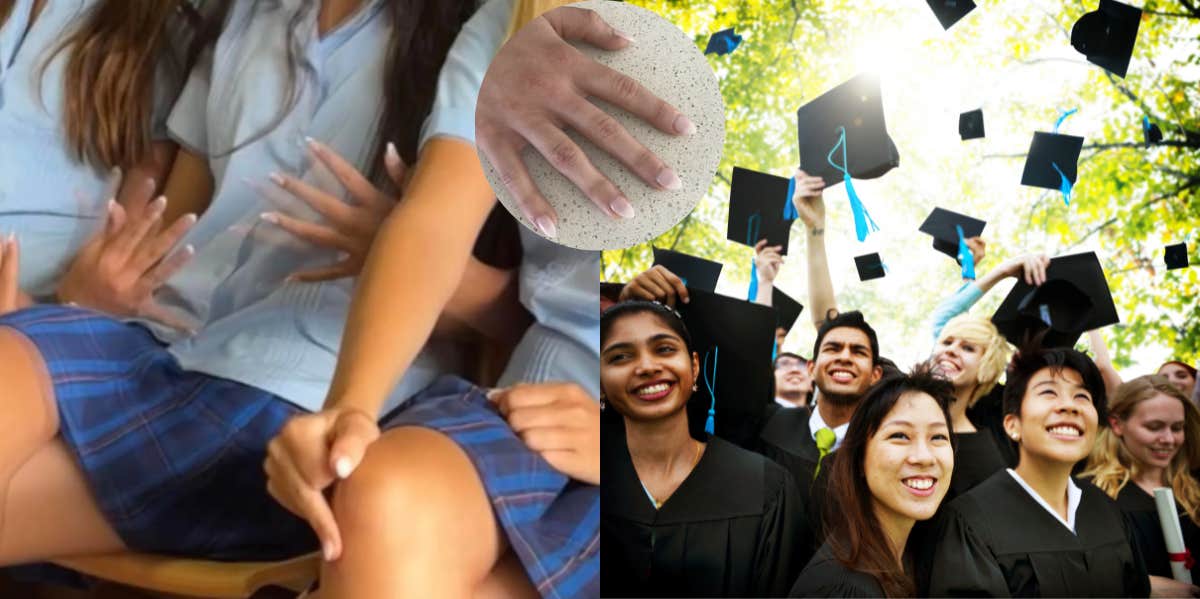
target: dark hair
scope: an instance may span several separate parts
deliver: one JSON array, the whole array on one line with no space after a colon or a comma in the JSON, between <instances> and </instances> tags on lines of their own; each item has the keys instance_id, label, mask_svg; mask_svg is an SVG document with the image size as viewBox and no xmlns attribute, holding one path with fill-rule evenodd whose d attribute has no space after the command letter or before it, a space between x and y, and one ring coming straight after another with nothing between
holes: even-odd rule
<instances>
[{"instance_id":1,"label":"dark hair","mask_svg":"<svg viewBox=\"0 0 1200 599\"><path fill-rule=\"evenodd\" d=\"M881 379L904 374L892 359L880 356L875 360L876 365L880 366L882 372Z\"/></svg>"},{"instance_id":2,"label":"dark hair","mask_svg":"<svg viewBox=\"0 0 1200 599\"><path fill-rule=\"evenodd\" d=\"M602 313L600 326L601 348L613 325L619 318L645 313L649 313L657 317L660 322L678 335L683 341L689 355L693 352L691 337L679 313L669 307L657 302L642 300L630 300L615 304Z\"/></svg>"},{"instance_id":3,"label":"dark hair","mask_svg":"<svg viewBox=\"0 0 1200 599\"><path fill-rule=\"evenodd\" d=\"M1056 370L1067 369L1073 370L1080 375L1084 386L1091 395L1101 425L1107 421L1107 395L1102 376L1093 361L1083 353L1070 348L1042 348L1036 339L1021 347L1014 356L1009 366L1002 405L1004 415L1013 414L1018 415L1030 381L1037 372L1044 368L1052 368Z\"/></svg>"},{"instance_id":4,"label":"dark hair","mask_svg":"<svg viewBox=\"0 0 1200 599\"><path fill-rule=\"evenodd\" d=\"M806 364L809 360L798 354L790 352L779 352L773 362L773 366L777 365L779 360L786 357L793 358L799 360L802 364Z\"/></svg>"},{"instance_id":5,"label":"dark hair","mask_svg":"<svg viewBox=\"0 0 1200 599\"><path fill-rule=\"evenodd\" d=\"M864 463L868 442L903 395L909 393L925 393L936 401L946 421L952 446L955 442L948 407L954 400L952 383L935 377L927 364L917 364L909 374L902 373L883 379L871 387L851 418L847 431L831 467L825 503L824 527L835 558L846 567L874 577L889 597L912 596L916 593L914 577L898 567L887 541L879 532L881 528L872 505L873 497L867 484ZM906 553L913 546L910 542L906 547Z\"/></svg>"},{"instance_id":6,"label":"dark hair","mask_svg":"<svg viewBox=\"0 0 1200 599\"><path fill-rule=\"evenodd\" d=\"M813 355L815 360L818 355L823 339L830 330L837 328L852 328L860 330L868 337L872 355L872 364L878 364L879 356L878 342L876 332L865 320L861 312L856 310L842 313L835 313L831 310L829 317L819 326L816 339L814 343Z\"/></svg>"}]
</instances>

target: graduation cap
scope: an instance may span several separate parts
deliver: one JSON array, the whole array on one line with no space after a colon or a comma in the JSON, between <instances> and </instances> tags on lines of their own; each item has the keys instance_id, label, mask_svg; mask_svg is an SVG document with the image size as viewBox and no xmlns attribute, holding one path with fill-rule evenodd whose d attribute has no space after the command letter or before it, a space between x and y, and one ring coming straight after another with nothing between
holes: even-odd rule
<instances>
[{"instance_id":1,"label":"graduation cap","mask_svg":"<svg viewBox=\"0 0 1200 599\"><path fill-rule=\"evenodd\" d=\"M775 286L772 293L772 304L776 313L776 324L777 328L782 328L786 331L790 331L803 310L804 306Z\"/></svg>"},{"instance_id":2,"label":"graduation cap","mask_svg":"<svg viewBox=\"0 0 1200 599\"><path fill-rule=\"evenodd\" d=\"M1186 243L1179 243L1164 247L1164 258L1168 270L1172 270L1182 268L1189 266L1189 262L1188 249Z\"/></svg>"},{"instance_id":3,"label":"graduation cap","mask_svg":"<svg viewBox=\"0 0 1200 599\"><path fill-rule=\"evenodd\" d=\"M862 73L823 94L797 110L799 153L802 169L810 175L822 177L828 186L843 182L846 174L857 179L869 179L878 178L899 165L898 152L886 129L878 75Z\"/></svg>"},{"instance_id":4,"label":"graduation cap","mask_svg":"<svg viewBox=\"0 0 1200 599\"><path fill-rule=\"evenodd\" d=\"M986 225L985 221L945 209L936 206L920 226L919 231L933 236L933 249L945 254L960 263L960 240L959 229L961 228L963 240L981 235Z\"/></svg>"},{"instance_id":5,"label":"graduation cap","mask_svg":"<svg viewBox=\"0 0 1200 599\"><path fill-rule=\"evenodd\" d=\"M727 239L752 247L760 240L765 238L770 246L781 246L781 255L787 255L790 231L792 220L784 217L791 202L794 179L759 172L735 166L731 178Z\"/></svg>"},{"instance_id":6,"label":"graduation cap","mask_svg":"<svg viewBox=\"0 0 1200 599\"><path fill-rule=\"evenodd\" d=\"M749 448L756 440L762 424L763 410L773 399L773 379L772 352L775 339L776 311L770 307L713 293L697 290L690 293L690 301L679 309L691 337L693 350L698 353L701 364L701 378L697 381L699 390L693 394L688 406L690 431L695 438L703 439L705 426L711 411L714 435Z\"/></svg>"},{"instance_id":7,"label":"graduation cap","mask_svg":"<svg viewBox=\"0 0 1200 599\"><path fill-rule=\"evenodd\" d=\"M1071 32L1071 44L1078 51L1086 56L1087 60L1120 77L1125 77L1135 42L1143 10L1112 0L1100 0L1098 9L1083 15L1074 25Z\"/></svg>"},{"instance_id":8,"label":"graduation cap","mask_svg":"<svg viewBox=\"0 0 1200 599\"><path fill-rule=\"evenodd\" d=\"M982 109L971 110L960 114L959 120L958 131L963 141L967 140L985 137L984 124Z\"/></svg>"},{"instance_id":9,"label":"graduation cap","mask_svg":"<svg viewBox=\"0 0 1200 599\"><path fill-rule=\"evenodd\" d=\"M1023 170L1021 184L1061 191L1065 202L1069 205L1069 197L1074 184L1077 179L1077 163L1084 139L1080 137L1039 131L1034 133Z\"/></svg>"},{"instance_id":10,"label":"graduation cap","mask_svg":"<svg viewBox=\"0 0 1200 599\"><path fill-rule=\"evenodd\" d=\"M735 33L733 28L729 28L712 34L705 49L704 54L715 53L720 56L728 54L735 50L742 41L743 37Z\"/></svg>"},{"instance_id":11,"label":"graduation cap","mask_svg":"<svg viewBox=\"0 0 1200 599\"><path fill-rule=\"evenodd\" d=\"M653 265L661 265L682 279L685 285L691 289L697 289L710 292L715 291L720 273L723 267L722 263L709 260L670 250L653 247Z\"/></svg>"},{"instance_id":12,"label":"graduation cap","mask_svg":"<svg viewBox=\"0 0 1200 599\"><path fill-rule=\"evenodd\" d=\"M1157 124L1151 123L1148 117L1144 115L1142 124L1144 143L1147 145L1160 142L1163 140L1163 133Z\"/></svg>"},{"instance_id":13,"label":"graduation cap","mask_svg":"<svg viewBox=\"0 0 1200 599\"><path fill-rule=\"evenodd\" d=\"M1119 322L1119 320L1103 270L1095 253L1088 252L1052 258L1046 270L1046 281L1040 286L1035 287L1019 279L991 319L1000 332L1013 344L1020 345L1026 335L1047 331L1043 344L1047 347L1072 347L1083 332Z\"/></svg>"},{"instance_id":14,"label":"graduation cap","mask_svg":"<svg viewBox=\"0 0 1200 599\"><path fill-rule=\"evenodd\" d=\"M884 266L878 253L873 253L860 256L854 258L859 277L861 281L865 281L884 277L886 273Z\"/></svg>"},{"instance_id":15,"label":"graduation cap","mask_svg":"<svg viewBox=\"0 0 1200 599\"><path fill-rule=\"evenodd\" d=\"M962 18L976 8L975 2L969 0L927 0L927 2L942 26L946 31Z\"/></svg>"}]
</instances>

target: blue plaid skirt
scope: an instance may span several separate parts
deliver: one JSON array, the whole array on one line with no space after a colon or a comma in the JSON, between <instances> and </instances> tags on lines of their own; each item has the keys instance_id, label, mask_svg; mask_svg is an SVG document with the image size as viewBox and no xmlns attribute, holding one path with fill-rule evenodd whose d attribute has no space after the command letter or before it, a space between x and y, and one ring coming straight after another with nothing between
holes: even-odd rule
<instances>
[{"instance_id":1,"label":"blue plaid skirt","mask_svg":"<svg viewBox=\"0 0 1200 599\"><path fill-rule=\"evenodd\" d=\"M277 560L316 550L320 546L309 525L280 506L267 492L263 464L266 446L289 418L303 410L267 392L240 383L181 369L171 354L144 328L79 308L63 306L37 306L0 317L0 324L21 332L38 348L50 374L59 411L61 436L78 459L101 510L127 546L137 551L221 560Z\"/></svg>"},{"instance_id":2,"label":"blue plaid skirt","mask_svg":"<svg viewBox=\"0 0 1200 599\"><path fill-rule=\"evenodd\" d=\"M474 464L510 545L519 558L526 572L544 598L598 597L600 548L599 533L599 488L570 479L558 472L537 453L528 448L486 398L482 390L457 377L442 377L409 401L384 417L379 425L385 430L402 426L421 426L444 433L462 447Z\"/></svg>"}]
</instances>

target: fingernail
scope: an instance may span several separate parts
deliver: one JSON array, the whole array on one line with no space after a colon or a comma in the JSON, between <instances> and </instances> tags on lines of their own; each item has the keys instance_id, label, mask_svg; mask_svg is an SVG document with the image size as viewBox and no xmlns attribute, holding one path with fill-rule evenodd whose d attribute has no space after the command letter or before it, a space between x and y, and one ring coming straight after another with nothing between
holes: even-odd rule
<instances>
[{"instance_id":1,"label":"fingernail","mask_svg":"<svg viewBox=\"0 0 1200 599\"><path fill-rule=\"evenodd\" d=\"M492 402L495 402L499 396L504 390L503 388L494 388L488 390L485 395L488 400Z\"/></svg>"},{"instance_id":2,"label":"fingernail","mask_svg":"<svg viewBox=\"0 0 1200 599\"><path fill-rule=\"evenodd\" d=\"M337 255L337 261L344 261L349 260L350 256L349 252L344 251L340 251Z\"/></svg>"},{"instance_id":3,"label":"fingernail","mask_svg":"<svg viewBox=\"0 0 1200 599\"><path fill-rule=\"evenodd\" d=\"M614 35L631 43L631 44L637 42L633 37L620 30L616 28L613 28Z\"/></svg>"},{"instance_id":4,"label":"fingernail","mask_svg":"<svg viewBox=\"0 0 1200 599\"><path fill-rule=\"evenodd\" d=\"M325 542L323 545L323 555L325 561L332 561L334 553L334 549L333 544L329 542Z\"/></svg>"},{"instance_id":5,"label":"fingernail","mask_svg":"<svg viewBox=\"0 0 1200 599\"><path fill-rule=\"evenodd\" d=\"M269 179L278 186L282 187L285 185L285 181L284 177L280 174L276 172L271 172L269 175Z\"/></svg>"},{"instance_id":6,"label":"fingernail","mask_svg":"<svg viewBox=\"0 0 1200 599\"><path fill-rule=\"evenodd\" d=\"M160 195L156 198L152 204L151 208L154 214L160 214L165 208L167 204L167 200L165 196Z\"/></svg>"},{"instance_id":7,"label":"fingernail","mask_svg":"<svg viewBox=\"0 0 1200 599\"><path fill-rule=\"evenodd\" d=\"M189 225L195 223L198 218L196 214L192 213L188 213L182 217Z\"/></svg>"},{"instance_id":8,"label":"fingernail","mask_svg":"<svg viewBox=\"0 0 1200 599\"><path fill-rule=\"evenodd\" d=\"M553 239L557 239L557 230L553 219L548 216L540 216L535 220L535 224L544 236Z\"/></svg>"},{"instance_id":9,"label":"fingernail","mask_svg":"<svg viewBox=\"0 0 1200 599\"><path fill-rule=\"evenodd\" d=\"M385 160L392 164L396 164L400 163L400 157L395 146L391 141L386 144L385 156Z\"/></svg>"},{"instance_id":10,"label":"fingernail","mask_svg":"<svg viewBox=\"0 0 1200 599\"><path fill-rule=\"evenodd\" d=\"M190 244L186 244L184 248L184 252L189 255L193 255L195 254L195 250L194 245Z\"/></svg>"},{"instance_id":11,"label":"fingernail","mask_svg":"<svg viewBox=\"0 0 1200 599\"><path fill-rule=\"evenodd\" d=\"M342 457L337 460L335 466L337 476L341 479L347 478L352 472L352 465L350 459L347 457Z\"/></svg>"},{"instance_id":12,"label":"fingernail","mask_svg":"<svg viewBox=\"0 0 1200 599\"><path fill-rule=\"evenodd\" d=\"M665 168L659 172L656 178L656 181L659 185L668 190L676 190L681 189L682 184L677 174L669 168Z\"/></svg>"},{"instance_id":13,"label":"fingernail","mask_svg":"<svg viewBox=\"0 0 1200 599\"><path fill-rule=\"evenodd\" d=\"M313 138L305 135L304 139L307 145L316 150L320 150L320 144Z\"/></svg>"},{"instance_id":14,"label":"fingernail","mask_svg":"<svg viewBox=\"0 0 1200 599\"><path fill-rule=\"evenodd\" d=\"M691 135L696 132L696 127L694 123L683 114L679 114L675 119L673 125L675 131L680 134Z\"/></svg>"},{"instance_id":15,"label":"fingernail","mask_svg":"<svg viewBox=\"0 0 1200 599\"><path fill-rule=\"evenodd\" d=\"M109 214L110 213L115 209L116 204L115 200L111 199L109 199L106 203L106 210Z\"/></svg>"},{"instance_id":16,"label":"fingernail","mask_svg":"<svg viewBox=\"0 0 1200 599\"><path fill-rule=\"evenodd\" d=\"M625 197L618 197L610 203L610 209L621 217L626 219L630 219L634 218L635 214L634 208Z\"/></svg>"},{"instance_id":17,"label":"fingernail","mask_svg":"<svg viewBox=\"0 0 1200 599\"><path fill-rule=\"evenodd\" d=\"M272 212L264 212L260 214L260 218L265 221L274 224L279 224L279 219L277 214Z\"/></svg>"}]
</instances>

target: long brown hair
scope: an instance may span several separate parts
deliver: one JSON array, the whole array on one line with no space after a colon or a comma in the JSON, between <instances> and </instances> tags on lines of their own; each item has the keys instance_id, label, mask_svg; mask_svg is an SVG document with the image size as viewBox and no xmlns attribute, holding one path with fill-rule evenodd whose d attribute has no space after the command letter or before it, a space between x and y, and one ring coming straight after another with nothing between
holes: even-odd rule
<instances>
[{"instance_id":1,"label":"long brown hair","mask_svg":"<svg viewBox=\"0 0 1200 599\"><path fill-rule=\"evenodd\" d=\"M948 428L951 421L947 407L954 401L952 385L947 381L934 377L928 365L916 366L911 373L891 376L880 381L869 390L852 417L840 447L834 454L829 476L824 517L824 528L835 559L848 568L871 576L876 579L887 597L911 597L917 592L914 576L898 564L886 538L880 532L882 528L875 512L873 496L866 480L865 459L867 446L885 418L903 395L914 392L928 394L939 404ZM906 553L911 552L913 543L906 543Z\"/></svg>"}]
</instances>

